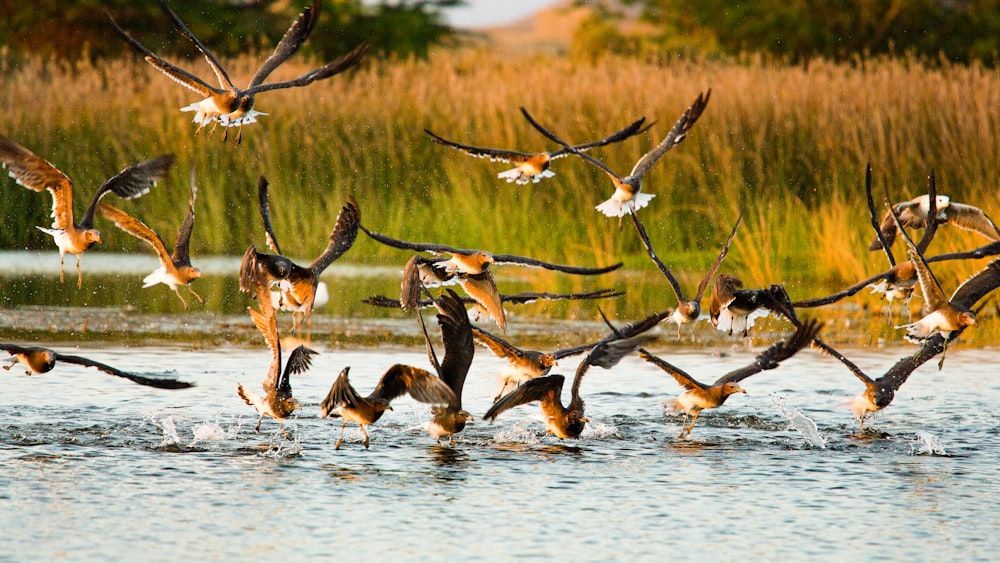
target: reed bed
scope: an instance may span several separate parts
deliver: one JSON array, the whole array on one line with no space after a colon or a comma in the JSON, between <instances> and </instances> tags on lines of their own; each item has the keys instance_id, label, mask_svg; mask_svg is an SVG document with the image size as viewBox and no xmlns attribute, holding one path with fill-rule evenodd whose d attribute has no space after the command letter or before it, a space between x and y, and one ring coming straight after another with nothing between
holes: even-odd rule
<instances>
[{"instance_id":1,"label":"reed bed","mask_svg":"<svg viewBox=\"0 0 1000 563\"><path fill-rule=\"evenodd\" d=\"M641 116L658 121L649 134L593 152L622 174L663 135L700 91L713 90L708 108L686 142L669 153L646 178L645 190L657 196L641 214L658 253L691 292L722 244L744 202L746 219L724 268L754 286L783 281L795 298L797 280L841 285L885 268L885 256L863 250L871 235L863 193L864 164L872 162L879 195L884 184L898 201L925 191L928 171L935 170L939 191L1000 218L996 179L1000 178L1000 76L981 65L930 67L914 59L883 59L846 64L814 62L806 66L781 66L751 58L735 62L681 60L659 65L611 57L587 64L539 55L506 56L483 50L438 51L425 60L366 60L360 68L310 87L262 94L257 100L259 123L245 127L240 147L201 132L179 108L198 98L146 65L131 59L72 64L46 60L0 61L1 133L49 160L73 178L78 191L77 214L98 184L128 164L163 153L177 153L178 161L168 180L138 201L114 202L158 229L170 246L186 210L188 167L195 166L199 191L192 255L242 253L249 242L264 245L256 201L257 178L264 173L271 183L272 220L287 253L307 260L321 251L339 209L350 194L359 201L365 226L395 237L534 256L551 261L600 266L622 260L632 270L652 268L628 220L621 227L592 209L613 192L604 174L574 157L554 162L557 177L522 187L495 178L505 165L479 160L430 142L421 132L425 127L461 143L528 150L554 148L520 117L519 106L574 143L599 138ZM48 248L51 241L33 226L49 224L50 198L4 181L0 248ZM362 263L405 262L405 254L362 238L345 260ZM945 227L931 253L971 248L986 242L974 235ZM148 252L142 244L101 223L107 249ZM950 263L937 268L947 292L980 265ZM228 60L231 75L243 82L254 72L261 56ZM295 76L316 63L292 58L274 78ZM204 62L191 58L178 64L209 77Z\"/></svg>"}]
</instances>

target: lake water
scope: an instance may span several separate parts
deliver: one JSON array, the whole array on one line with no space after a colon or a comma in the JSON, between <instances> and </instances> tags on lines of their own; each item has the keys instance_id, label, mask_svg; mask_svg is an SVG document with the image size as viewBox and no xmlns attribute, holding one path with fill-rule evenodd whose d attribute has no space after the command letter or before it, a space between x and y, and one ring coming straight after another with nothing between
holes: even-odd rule
<instances>
[{"instance_id":1,"label":"lake water","mask_svg":"<svg viewBox=\"0 0 1000 563\"><path fill-rule=\"evenodd\" d=\"M856 436L856 424L842 404L863 388L843 367L809 349L777 369L744 381L750 395L733 397L722 409L703 413L688 442L676 440L681 418L663 416L660 402L682 391L670 377L632 356L610 371L593 368L582 385L591 424L579 441L563 441L546 436L535 405L506 412L493 425L477 419L448 447L437 446L423 428L429 408L404 397L371 430L371 450L364 451L357 426L349 425L343 447L335 452L340 423L318 418L318 405L337 373L349 364L353 385L366 394L389 365L398 361L426 367L426 357L419 348L391 346L338 349L320 345L311 372L293 378L294 393L305 406L285 423L293 437L287 440L269 418L255 434L256 414L236 396L236 381L258 385L270 359L263 346L225 346L202 349L174 345L134 346L90 344L74 351L133 372L167 370L198 385L180 392L149 389L84 368L61 366L48 374L27 377L19 367L2 373L0 470L0 560L184 559L462 559L659 560L676 558L834 560L987 560L997 554L1000 447L1000 387L994 351L954 348L940 372L932 362L917 371L873 424L877 432ZM678 366L708 380L749 362L756 351L737 344L724 355L652 347ZM466 388L466 407L478 417L489 407L502 361L479 348ZM851 349L850 356L870 373L879 373L911 347L872 352ZM816 423L816 433L796 431L786 414L803 416ZM578 360L570 357L557 370L570 375Z\"/></svg>"},{"instance_id":2,"label":"lake water","mask_svg":"<svg viewBox=\"0 0 1000 563\"><path fill-rule=\"evenodd\" d=\"M465 390L465 406L478 418L448 447L436 445L425 430L429 408L404 397L370 430L372 448L364 450L359 429L351 424L341 450L334 451L341 424L318 418L318 405L341 368L351 366L352 384L366 394L391 363L428 367L412 318L359 303L362 296L399 291L395 270L331 268L331 304L317 312L308 338L318 354L310 371L291 380L302 408L286 421L287 439L270 418L254 433L257 416L235 393L238 380L257 388L271 358L245 311L249 301L235 289L234 258L210 260L197 287L208 303L184 313L174 295L163 286L142 290L136 282L156 265L107 258L116 275L101 270L101 254L84 257L84 289L58 283L56 254L42 252L36 266L13 272L12 265L33 264L24 253L0 253L0 340L42 344L138 372L166 372L198 386L173 392L146 388L91 370L63 364L48 374L27 377L20 367L0 372L4 393L0 394L0 560L394 559L399 560L657 560L691 558L719 560L993 560L999 548L1000 386L995 308L985 308L979 325L951 347L942 371L933 360L918 370L863 435L844 403L864 388L842 365L811 350L744 382L749 394L732 397L723 408L702 414L689 440L677 440L681 416L664 416L660 403L683 391L670 376L632 356L611 371L592 369L581 387L591 422L579 441L548 437L536 405L509 410L492 425L479 419L490 405L503 361L479 347ZM790 331L780 323L766 323L749 342L724 336L704 322L678 342L674 326L662 325L653 351L705 381L748 363L759 350ZM829 321L823 334L871 375L879 375L900 357L914 351L885 320L849 304L815 313ZM552 348L573 345L602 333L593 303L512 308L510 340L525 347ZM629 293L605 308L626 319L665 298L655 281L640 287L627 272L593 285L559 290L628 287ZM568 358L555 371L571 376L580 358ZM285 332L291 320L283 314L278 325ZM529 279L516 290L537 289Z\"/></svg>"}]
</instances>

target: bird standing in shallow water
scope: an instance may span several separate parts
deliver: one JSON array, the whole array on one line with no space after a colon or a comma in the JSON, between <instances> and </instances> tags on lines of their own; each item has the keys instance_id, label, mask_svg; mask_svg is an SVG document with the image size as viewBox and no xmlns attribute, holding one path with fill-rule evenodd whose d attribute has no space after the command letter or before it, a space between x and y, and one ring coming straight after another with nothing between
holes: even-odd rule
<instances>
[{"instance_id":1,"label":"bird standing in shallow water","mask_svg":"<svg viewBox=\"0 0 1000 563\"><path fill-rule=\"evenodd\" d=\"M602 162L585 153L578 151L570 145L542 126L521 107L522 112L532 125L545 136L604 171L610 178L615 188L615 192L610 199L596 206L597 210L609 217L621 217L647 205L655 195L641 192L643 177L664 154L684 140L706 107L711 94L711 89L705 95L700 94L687 110L683 113L664 139L655 147L640 158L627 176L620 176Z\"/></svg>"},{"instance_id":2,"label":"bird standing in shallow water","mask_svg":"<svg viewBox=\"0 0 1000 563\"><path fill-rule=\"evenodd\" d=\"M50 349L42 347L24 346L8 343L0 343L0 350L4 350L12 356L11 360L3 365L4 370L10 370L18 361L29 369L28 376L32 373L39 374L46 373L52 370L58 362L70 363L87 367L94 367L111 375L129 380L141 385L165 389L180 389L193 387L193 384L170 378L152 377L147 377L122 371L109 365L79 356L62 354Z\"/></svg>"},{"instance_id":3,"label":"bird standing in shallow water","mask_svg":"<svg viewBox=\"0 0 1000 563\"><path fill-rule=\"evenodd\" d=\"M60 252L60 283L64 282L64 257L67 252L77 255L76 268L78 275L78 288L82 287L82 275L80 264L82 253L101 241L100 233L94 226L94 216L98 204L105 195L112 193L126 199L134 199L148 193L153 185L165 177L174 159L173 155L165 155L128 167L109 179L96 191L79 223L74 221L73 204L73 183L66 175L49 162L39 157L24 147L0 136L0 161L17 183L37 192L48 190L53 196L52 221L51 228L36 227L40 230L52 236Z\"/></svg>"},{"instance_id":4,"label":"bird standing in shallow water","mask_svg":"<svg viewBox=\"0 0 1000 563\"><path fill-rule=\"evenodd\" d=\"M219 124L227 128L224 140L228 137L228 127L240 127L235 143L240 144L243 124L256 122L256 115L266 115L254 109L256 95L266 91L303 86L331 77L356 65L368 48L367 43L363 43L340 59L291 80L278 82L264 83L270 74L296 52L308 37L318 21L321 1L316 0L301 13L282 38L273 52L262 64L251 79L246 89L236 87L214 54L198 40L165 1L159 0L160 7L176 27L204 56L220 83L220 88L213 87L200 78L162 59L133 38L116 23L109 11L104 11L117 33L136 51L144 56L145 60L174 81L206 98L200 101L180 109L185 112L190 111L195 112L194 122L199 125L198 130L211 123Z\"/></svg>"},{"instance_id":5,"label":"bird standing in shallow water","mask_svg":"<svg viewBox=\"0 0 1000 563\"><path fill-rule=\"evenodd\" d=\"M532 182L537 183L543 178L551 177L556 174L549 169L552 160L568 156L572 152L565 148L550 152L526 153L510 150L489 148L460 144L443 138L424 128L425 132L434 142L460 150L472 156L514 164L515 168L499 173L497 177L505 179L508 183L513 182L522 185ZM579 152L621 141L645 131L652 125L642 128L645 118L641 118L625 128L597 141L574 146L573 150Z\"/></svg>"},{"instance_id":6,"label":"bird standing in shallow water","mask_svg":"<svg viewBox=\"0 0 1000 563\"><path fill-rule=\"evenodd\" d=\"M475 353L472 329L466 310L453 290L448 289L437 304L441 312L436 316L441 329L445 352L443 360L439 364L419 311L416 313L424 336L429 358L439 377L452 390L452 396L445 405L435 405L431 407L432 417L428 425L428 430L432 437L440 443L443 438L448 438L451 445L455 434L463 430L467 422L474 420L471 414L462 408L462 394L465 381Z\"/></svg>"},{"instance_id":7,"label":"bird standing in shallow water","mask_svg":"<svg viewBox=\"0 0 1000 563\"><path fill-rule=\"evenodd\" d=\"M811 343L821 328L819 321L813 320L799 326L795 333L787 340L771 346L756 357L754 363L746 367L735 370L721 377L711 385L701 383L679 368L644 350L640 350L640 358L652 363L674 377L677 382L688 391L668 403L668 413L684 411L685 415L681 431L677 438L689 436L702 410L719 407L733 394L746 392L738 383L744 379L762 371L776 368L780 363ZM694 415L689 425L687 425L688 416Z\"/></svg>"},{"instance_id":8,"label":"bird standing in shallow water","mask_svg":"<svg viewBox=\"0 0 1000 563\"><path fill-rule=\"evenodd\" d=\"M201 272L190 263L190 239L194 224L196 194L197 190L194 177L194 170L192 166L190 178L190 196L188 213L180 228L172 254L168 254L165 246L158 234L143 223L121 210L103 202L98 207L101 216L112 221L123 231L148 243L156 252L161 264L160 268L153 272L143 279L143 287L148 288L161 282L171 288L181 301L185 309L188 309L188 304L178 290L178 286L185 285L193 296L203 305L204 301L189 284L194 280L202 277Z\"/></svg>"}]
</instances>

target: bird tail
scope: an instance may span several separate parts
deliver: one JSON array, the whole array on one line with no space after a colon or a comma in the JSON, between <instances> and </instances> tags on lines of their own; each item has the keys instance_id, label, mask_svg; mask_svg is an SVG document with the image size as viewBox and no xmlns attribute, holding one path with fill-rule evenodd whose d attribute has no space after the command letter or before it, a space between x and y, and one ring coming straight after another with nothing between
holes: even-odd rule
<instances>
[{"instance_id":1,"label":"bird tail","mask_svg":"<svg viewBox=\"0 0 1000 563\"><path fill-rule=\"evenodd\" d=\"M608 217L623 217L626 215L631 214L632 208L639 209L646 207L656 194L649 194L640 192L633 195L630 200L623 202L614 196L594 208Z\"/></svg>"}]
</instances>

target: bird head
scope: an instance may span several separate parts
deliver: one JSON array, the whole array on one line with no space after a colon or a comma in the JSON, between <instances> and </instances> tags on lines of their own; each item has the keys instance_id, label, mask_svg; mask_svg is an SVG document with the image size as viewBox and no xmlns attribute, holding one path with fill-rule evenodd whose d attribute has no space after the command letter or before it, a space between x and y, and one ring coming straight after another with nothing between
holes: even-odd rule
<instances>
[{"instance_id":1,"label":"bird head","mask_svg":"<svg viewBox=\"0 0 1000 563\"><path fill-rule=\"evenodd\" d=\"M244 113L248 112L254 107L255 101L253 94L244 94L239 98L239 102L237 107L237 111Z\"/></svg>"},{"instance_id":2,"label":"bird head","mask_svg":"<svg viewBox=\"0 0 1000 563\"><path fill-rule=\"evenodd\" d=\"M959 314L958 322L961 327L975 326L977 323L976 317L974 313L970 311L964 311Z\"/></svg>"},{"instance_id":3,"label":"bird head","mask_svg":"<svg viewBox=\"0 0 1000 563\"><path fill-rule=\"evenodd\" d=\"M558 365L558 361L552 353L543 353L539 359L540 365L548 369Z\"/></svg>"},{"instance_id":4,"label":"bird head","mask_svg":"<svg viewBox=\"0 0 1000 563\"><path fill-rule=\"evenodd\" d=\"M94 244L98 244L102 243L101 235L99 231L95 229L87 229L84 233L84 239L86 247L88 248Z\"/></svg>"},{"instance_id":5,"label":"bird head","mask_svg":"<svg viewBox=\"0 0 1000 563\"><path fill-rule=\"evenodd\" d=\"M724 397L728 396L733 394L740 393L746 394L747 392L736 383L734 382L726 382L722 388L722 393Z\"/></svg>"}]
</instances>

